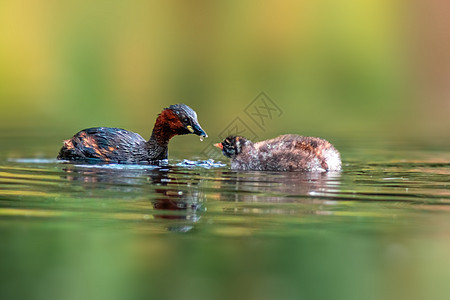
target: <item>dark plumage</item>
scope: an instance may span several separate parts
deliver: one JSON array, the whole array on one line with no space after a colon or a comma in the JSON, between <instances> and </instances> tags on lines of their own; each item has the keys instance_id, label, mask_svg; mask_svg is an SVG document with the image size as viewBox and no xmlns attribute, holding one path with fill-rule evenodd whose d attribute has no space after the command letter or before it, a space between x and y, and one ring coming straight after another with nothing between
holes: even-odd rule
<instances>
[{"instance_id":1,"label":"dark plumage","mask_svg":"<svg viewBox=\"0 0 450 300\"><path fill-rule=\"evenodd\" d=\"M254 143L244 137L234 136L227 137L223 142L214 145L222 150L223 154L231 159L231 169L236 170L285 171L316 171L320 172L329 171L337 171L341 170L341 161L339 152L327 141L323 139L314 137L306 137L290 134L286 134L273 139Z\"/></svg>"},{"instance_id":2,"label":"dark plumage","mask_svg":"<svg viewBox=\"0 0 450 300\"><path fill-rule=\"evenodd\" d=\"M64 145L59 152L57 159L68 160L77 160L100 162L123 163L132 163L149 162L167 159L168 155L168 144L170 139L176 135L181 135L193 133L203 137L207 137L207 135L198 122L196 112L184 104L176 104L164 109L159 115L156 120L151 137L148 141L144 140L139 134L122 129L116 128L100 127L85 129L77 133L70 139L64 141Z\"/></svg>"}]
</instances>

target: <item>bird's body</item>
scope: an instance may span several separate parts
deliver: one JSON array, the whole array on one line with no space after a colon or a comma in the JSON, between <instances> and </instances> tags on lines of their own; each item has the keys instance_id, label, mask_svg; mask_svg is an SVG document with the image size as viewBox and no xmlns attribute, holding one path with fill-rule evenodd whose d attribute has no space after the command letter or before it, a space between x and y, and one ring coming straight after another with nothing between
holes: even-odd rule
<instances>
[{"instance_id":1,"label":"bird's body","mask_svg":"<svg viewBox=\"0 0 450 300\"><path fill-rule=\"evenodd\" d=\"M57 158L62 160L99 162L118 163L144 163L157 161L168 158L168 145L169 141L173 136L194 133L201 136L207 136L198 123L196 113L190 108L183 104L177 104L163 110L156 120L151 138L147 141L139 134L118 128L98 127L85 129L77 133L70 140L65 140Z\"/></svg>"},{"instance_id":2,"label":"bird's body","mask_svg":"<svg viewBox=\"0 0 450 300\"><path fill-rule=\"evenodd\" d=\"M145 140L139 134L122 129L116 128L99 127L82 130L73 136L70 140L66 140L57 159L72 160L86 160L119 163L133 163L146 161L148 157L152 157L152 160L158 160L167 158L167 148L161 147L156 143L153 147Z\"/></svg>"},{"instance_id":3,"label":"bird's body","mask_svg":"<svg viewBox=\"0 0 450 300\"><path fill-rule=\"evenodd\" d=\"M311 171L316 172L333 171L337 171L341 170L341 161L339 152L327 141L323 139L314 137L307 137L291 134L286 134L273 139L258 142L254 143L242 137L231 136L227 138L221 143L215 146L221 148L225 156L231 158L231 168L234 170L276 171Z\"/></svg>"}]
</instances>

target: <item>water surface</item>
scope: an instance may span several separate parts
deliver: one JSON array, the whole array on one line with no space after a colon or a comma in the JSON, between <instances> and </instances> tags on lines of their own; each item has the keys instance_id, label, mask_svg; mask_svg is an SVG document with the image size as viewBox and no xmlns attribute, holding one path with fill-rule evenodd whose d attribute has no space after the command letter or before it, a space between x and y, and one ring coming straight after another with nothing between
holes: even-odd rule
<instances>
[{"instance_id":1,"label":"water surface","mask_svg":"<svg viewBox=\"0 0 450 300\"><path fill-rule=\"evenodd\" d=\"M323 173L233 172L224 158L220 163L198 155L198 149L171 149L171 159L161 166L113 165L97 165L62 163L54 159L59 146L39 139L4 137L0 151L0 299L52 299L309 299L448 299L450 289L447 283L450 273L450 153L447 148L404 143L353 143L340 146L344 163L343 173Z\"/></svg>"}]
</instances>

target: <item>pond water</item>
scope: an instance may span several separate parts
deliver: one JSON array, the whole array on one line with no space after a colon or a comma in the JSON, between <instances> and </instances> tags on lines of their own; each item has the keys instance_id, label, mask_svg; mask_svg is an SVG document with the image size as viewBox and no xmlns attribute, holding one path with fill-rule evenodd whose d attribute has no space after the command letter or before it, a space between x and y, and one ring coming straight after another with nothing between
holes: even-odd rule
<instances>
[{"instance_id":1,"label":"pond water","mask_svg":"<svg viewBox=\"0 0 450 300\"><path fill-rule=\"evenodd\" d=\"M160 167L144 166L90 165L63 163L54 160L61 139L11 136L1 139L0 162L0 299L7 299L267 299L449 299L450 251L450 152L448 147L403 143L367 143L353 141L336 145L342 152L344 171L339 173L315 173L232 172L225 158L220 162L197 157L198 149L170 148L170 160Z\"/></svg>"}]
</instances>

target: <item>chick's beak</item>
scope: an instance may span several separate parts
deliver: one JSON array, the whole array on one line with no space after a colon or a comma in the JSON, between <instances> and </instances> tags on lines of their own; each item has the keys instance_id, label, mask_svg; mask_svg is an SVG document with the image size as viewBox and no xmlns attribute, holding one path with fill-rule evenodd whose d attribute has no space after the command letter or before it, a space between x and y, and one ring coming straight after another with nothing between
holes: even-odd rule
<instances>
[{"instance_id":1,"label":"chick's beak","mask_svg":"<svg viewBox=\"0 0 450 300\"><path fill-rule=\"evenodd\" d=\"M222 150L223 148L223 147L222 143L217 143L215 144L214 145L214 146Z\"/></svg>"},{"instance_id":2,"label":"chick's beak","mask_svg":"<svg viewBox=\"0 0 450 300\"><path fill-rule=\"evenodd\" d=\"M199 124L194 124L193 126L189 125L186 128L192 133L198 135L202 137L208 137L208 136L204 130L203 130Z\"/></svg>"}]
</instances>

